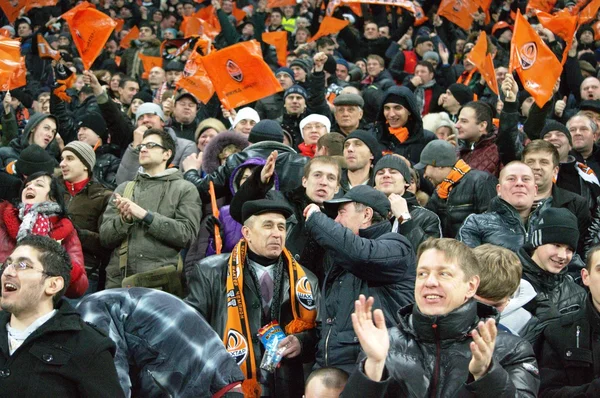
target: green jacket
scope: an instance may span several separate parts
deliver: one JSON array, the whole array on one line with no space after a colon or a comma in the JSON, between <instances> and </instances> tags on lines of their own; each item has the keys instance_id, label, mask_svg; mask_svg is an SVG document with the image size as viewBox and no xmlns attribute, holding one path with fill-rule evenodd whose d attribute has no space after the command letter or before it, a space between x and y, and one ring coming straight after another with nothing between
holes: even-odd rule
<instances>
[{"instance_id":1,"label":"green jacket","mask_svg":"<svg viewBox=\"0 0 600 398\"><path fill-rule=\"evenodd\" d=\"M201 203L198 192L194 185L184 180L182 174L176 169L168 169L153 178L141 172L136 175L132 201L152 213L153 220L148 224L140 219L129 224L122 220L113 200L110 201L104 214L100 230L100 240L102 245L113 250L107 269L107 288L121 287L122 275L119 265L119 249L124 239L129 236L127 276L152 270L164 266L177 264L180 250L189 246L199 232L201 216ZM127 182L119 185L114 192L123 195Z\"/></svg>"}]
</instances>

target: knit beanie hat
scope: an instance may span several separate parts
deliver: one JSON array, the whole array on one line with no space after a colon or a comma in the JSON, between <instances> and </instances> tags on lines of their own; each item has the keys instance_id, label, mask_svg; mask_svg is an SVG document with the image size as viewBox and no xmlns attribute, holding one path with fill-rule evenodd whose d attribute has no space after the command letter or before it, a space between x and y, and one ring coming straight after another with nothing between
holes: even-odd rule
<instances>
[{"instance_id":1,"label":"knit beanie hat","mask_svg":"<svg viewBox=\"0 0 600 398\"><path fill-rule=\"evenodd\" d=\"M312 70L312 65L311 61L299 58L296 59L290 63L290 68L294 66L297 66L304 70L307 74L310 73L311 68Z\"/></svg>"},{"instance_id":2,"label":"knit beanie hat","mask_svg":"<svg viewBox=\"0 0 600 398\"><path fill-rule=\"evenodd\" d=\"M388 94L384 101L384 104L391 103L399 104L401 105L408 110L412 109L411 105L408 101L406 97L395 93ZM367 103L370 101L364 101Z\"/></svg>"},{"instance_id":3,"label":"knit beanie hat","mask_svg":"<svg viewBox=\"0 0 600 398\"><path fill-rule=\"evenodd\" d=\"M456 83L452 83L448 88L448 89L459 103L460 105L464 105L469 102L472 101L474 97L473 92L468 86L462 84Z\"/></svg>"},{"instance_id":4,"label":"knit beanie hat","mask_svg":"<svg viewBox=\"0 0 600 398\"><path fill-rule=\"evenodd\" d=\"M433 42L433 40L431 37L427 36L418 36L415 41L414 44L415 47L420 44L422 43L429 42Z\"/></svg>"},{"instance_id":5,"label":"knit beanie hat","mask_svg":"<svg viewBox=\"0 0 600 398\"><path fill-rule=\"evenodd\" d=\"M72 141L64 147L63 152L67 150L71 152L76 155L87 168L90 175L95 165L96 161L96 156L94 151L92 147L88 144L84 142L78 141Z\"/></svg>"},{"instance_id":6,"label":"knit beanie hat","mask_svg":"<svg viewBox=\"0 0 600 398\"><path fill-rule=\"evenodd\" d=\"M280 67L280 68L276 70L275 75L276 76L280 74L281 73L287 74L292 80L292 81L295 85L296 82L295 81L294 73L290 68L284 67Z\"/></svg>"},{"instance_id":7,"label":"knit beanie hat","mask_svg":"<svg viewBox=\"0 0 600 398\"><path fill-rule=\"evenodd\" d=\"M82 127L86 127L92 130L102 139L103 143L106 143L108 136L107 126L105 121L103 117L98 113L93 111L83 115L79 120L77 125L78 129Z\"/></svg>"},{"instance_id":8,"label":"knit beanie hat","mask_svg":"<svg viewBox=\"0 0 600 398\"><path fill-rule=\"evenodd\" d=\"M327 133L329 133L331 128L331 121L325 116L318 114L310 114L301 120L299 125L302 138L304 138L303 128L308 124L313 122L317 122L322 124L326 127Z\"/></svg>"},{"instance_id":9,"label":"knit beanie hat","mask_svg":"<svg viewBox=\"0 0 600 398\"><path fill-rule=\"evenodd\" d=\"M375 164L373 175L376 175L378 171L387 168L398 170L404 178L407 184L410 184L412 180L409 168L403 160L399 156L391 155L385 155Z\"/></svg>"},{"instance_id":10,"label":"knit beanie hat","mask_svg":"<svg viewBox=\"0 0 600 398\"><path fill-rule=\"evenodd\" d=\"M16 170L18 175L23 176L28 176L41 171L47 172L51 174L53 173L56 162L43 148L35 144L31 144L21 151L18 159L16 163Z\"/></svg>"},{"instance_id":11,"label":"knit beanie hat","mask_svg":"<svg viewBox=\"0 0 600 398\"><path fill-rule=\"evenodd\" d=\"M435 60L438 64L440 61L440 57L437 52L433 51L428 51L424 53L423 58L424 61L431 59Z\"/></svg>"},{"instance_id":12,"label":"knit beanie hat","mask_svg":"<svg viewBox=\"0 0 600 398\"><path fill-rule=\"evenodd\" d=\"M285 91L284 96L284 100L288 95L292 94L296 94L301 95L305 100L309 97L306 91L302 86L298 85L293 85Z\"/></svg>"},{"instance_id":13,"label":"knit beanie hat","mask_svg":"<svg viewBox=\"0 0 600 398\"><path fill-rule=\"evenodd\" d=\"M548 208L541 213L539 222L536 228L531 235L529 244L534 248L547 244L564 244L568 246L573 250L576 250L578 246L579 234L577 219L573 213L567 209L563 208Z\"/></svg>"},{"instance_id":14,"label":"knit beanie hat","mask_svg":"<svg viewBox=\"0 0 600 398\"><path fill-rule=\"evenodd\" d=\"M266 119L259 122L252 128L250 133L248 137L248 141L253 144L264 141L274 141L278 142L283 143L283 132L280 124L275 121Z\"/></svg>"},{"instance_id":15,"label":"knit beanie hat","mask_svg":"<svg viewBox=\"0 0 600 398\"><path fill-rule=\"evenodd\" d=\"M332 75L335 75L336 71L337 63L335 59L332 55L327 55L327 60L324 65L324 71L325 71Z\"/></svg>"},{"instance_id":16,"label":"knit beanie hat","mask_svg":"<svg viewBox=\"0 0 600 398\"><path fill-rule=\"evenodd\" d=\"M370 150L374 158L371 164L376 164L382 156L382 149L375 135L371 132L365 130L357 129L351 133L345 138L344 142L350 139L358 139L362 141Z\"/></svg>"},{"instance_id":17,"label":"knit beanie hat","mask_svg":"<svg viewBox=\"0 0 600 398\"><path fill-rule=\"evenodd\" d=\"M551 119L547 119L543 128L540 133L540 139L543 139L546 134L552 131L558 131L566 135L568 139L570 145L572 145L572 138L570 132L565 125L561 123Z\"/></svg>"}]
</instances>

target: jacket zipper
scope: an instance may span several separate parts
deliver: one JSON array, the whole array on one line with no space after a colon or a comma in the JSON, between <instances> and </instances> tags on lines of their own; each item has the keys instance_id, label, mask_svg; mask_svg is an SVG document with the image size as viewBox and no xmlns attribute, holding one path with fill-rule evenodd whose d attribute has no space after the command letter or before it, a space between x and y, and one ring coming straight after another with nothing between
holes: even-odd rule
<instances>
[{"instance_id":1,"label":"jacket zipper","mask_svg":"<svg viewBox=\"0 0 600 398\"><path fill-rule=\"evenodd\" d=\"M328 361L328 343L332 328L331 324L333 323L329 317L327 320L327 324L329 324L329 328L325 342L325 366L329 366Z\"/></svg>"},{"instance_id":2,"label":"jacket zipper","mask_svg":"<svg viewBox=\"0 0 600 398\"><path fill-rule=\"evenodd\" d=\"M580 348L580 326L577 326L576 331L576 348Z\"/></svg>"},{"instance_id":3,"label":"jacket zipper","mask_svg":"<svg viewBox=\"0 0 600 398\"><path fill-rule=\"evenodd\" d=\"M432 397L436 397L437 386L439 377L440 355L440 350L441 352L439 337L438 329L438 325L434 323L432 327L434 330L436 346L436 356L434 374L432 387L430 395Z\"/></svg>"}]
</instances>

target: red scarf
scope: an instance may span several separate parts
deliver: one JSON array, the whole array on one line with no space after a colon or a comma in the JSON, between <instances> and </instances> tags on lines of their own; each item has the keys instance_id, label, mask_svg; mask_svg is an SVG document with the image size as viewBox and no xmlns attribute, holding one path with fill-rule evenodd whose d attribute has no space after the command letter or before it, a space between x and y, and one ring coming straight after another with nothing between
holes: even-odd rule
<instances>
[{"instance_id":1,"label":"red scarf","mask_svg":"<svg viewBox=\"0 0 600 398\"><path fill-rule=\"evenodd\" d=\"M47 236L57 241L61 241L71 234L74 229L73 225L68 218L61 218L58 216L53 216L48 218L49 224L49 230ZM8 204L0 216L2 217L7 230L8 235L15 241L18 233L21 222L18 216L19 210L12 205Z\"/></svg>"},{"instance_id":2,"label":"red scarf","mask_svg":"<svg viewBox=\"0 0 600 398\"><path fill-rule=\"evenodd\" d=\"M71 183L67 181L64 181L65 185L66 188L69 194L73 197L83 190L90 180L91 179L87 178L77 183Z\"/></svg>"},{"instance_id":3,"label":"red scarf","mask_svg":"<svg viewBox=\"0 0 600 398\"><path fill-rule=\"evenodd\" d=\"M312 158L315 156L316 150L316 144L310 145L306 145L305 143L301 143L298 147L300 151L300 154L306 157Z\"/></svg>"}]
</instances>

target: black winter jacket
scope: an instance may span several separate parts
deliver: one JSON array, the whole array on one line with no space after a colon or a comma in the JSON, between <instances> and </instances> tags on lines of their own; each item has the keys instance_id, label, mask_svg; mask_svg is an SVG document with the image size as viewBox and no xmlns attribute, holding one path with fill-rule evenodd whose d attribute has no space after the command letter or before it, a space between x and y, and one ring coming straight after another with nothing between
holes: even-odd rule
<instances>
[{"instance_id":1,"label":"black winter jacket","mask_svg":"<svg viewBox=\"0 0 600 398\"><path fill-rule=\"evenodd\" d=\"M531 283L537 293L536 298L528 303L523 307L539 319L541 323L549 323L559 318L577 311L581 308L585 300L586 292L582 287L575 283L573 279L567 272L567 266L558 274L551 273L542 269L535 263L531 257L532 253L531 248L525 247L520 249L517 254L523 266L523 273L522 278Z\"/></svg>"},{"instance_id":2,"label":"black winter jacket","mask_svg":"<svg viewBox=\"0 0 600 398\"><path fill-rule=\"evenodd\" d=\"M473 214L467 217L460 229L457 238L468 246L474 248L483 244L488 243L504 247L516 253L528 241L528 237L535 231L542 212L551 206L552 198L545 199L529 216L527 221L527 225L524 225L519 214L515 208L497 195L491 201L487 212L480 214Z\"/></svg>"},{"instance_id":3,"label":"black winter jacket","mask_svg":"<svg viewBox=\"0 0 600 398\"><path fill-rule=\"evenodd\" d=\"M83 321L78 312L62 299L58 304L57 313L49 320L32 333L13 354L9 355L8 339L6 328L11 316L8 312L0 311L0 393L0 397L12 397L35 398L44 396L51 397L125 397L118 379L113 357L116 346L106 335Z\"/></svg>"},{"instance_id":4,"label":"black winter jacket","mask_svg":"<svg viewBox=\"0 0 600 398\"><path fill-rule=\"evenodd\" d=\"M480 320L487 318L498 318L498 312L493 308L471 300L445 316L428 316L421 313L414 304L401 309L399 324L390 330L390 349L385 366L389 377L381 382L374 382L367 378L362 370L363 364L351 376L341 397L476 397L510 398L515 397L537 397L539 382L537 364L530 343L510 333L498 332L492 362L486 375L475 381L468 368L472 356L469 346L472 340L470 334Z\"/></svg>"},{"instance_id":5,"label":"black winter jacket","mask_svg":"<svg viewBox=\"0 0 600 398\"><path fill-rule=\"evenodd\" d=\"M261 120L266 119L274 120L280 117L283 113L283 108L284 102L283 97L284 91L276 93L270 96L263 98L256 102L255 109L259 115Z\"/></svg>"},{"instance_id":6,"label":"black winter jacket","mask_svg":"<svg viewBox=\"0 0 600 398\"><path fill-rule=\"evenodd\" d=\"M421 117L421 113L418 107L413 93L406 87L395 86L388 89L385 93L381 102L381 106L376 125L376 134L381 145L395 153L402 155L414 164L420 162L420 155L424 147L431 141L438 138L432 132L423 129L423 123ZM389 132L383 112L383 107L390 95L397 95L403 98L408 105L408 109L411 113L405 126L409 132L409 137L405 142L401 143L392 135Z\"/></svg>"},{"instance_id":7,"label":"black winter jacket","mask_svg":"<svg viewBox=\"0 0 600 398\"><path fill-rule=\"evenodd\" d=\"M226 283L229 258L231 254L222 254L208 257L195 264L188 284L189 288L189 296L184 300L199 312L213 328L219 336L223 337L227 322L227 313L228 303ZM280 367L276 370L271 391L271 396L284 398L288 397L301 398L304 382L302 362L311 363L314 356L314 347L316 343L316 333L315 328L295 334L302 346L302 353L297 357L283 360ZM246 265L243 269L243 291L246 307L246 313L253 338L252 343L256 363L255 369L259 368L263 350L257 335L259 329L271 321L265 317L262 310L261 297L249 270ZM290 298L290 289L288 271L284 265L282 293L278 320L283 329L293 320ZM318 305L318 283L315 276L304 268L307 277L310 283L315 300Z\"/></svg>"},{"instance_id":8,"label":"black winter jacket","mask_svg":"<svg viewBox=\"0 0 600 398\"><path fill-rule=\"evenodd\" d=\"M184 174L184 178L188 181L192 182L198 189L203 203L210 203L209 188L209 182L212 181L215 187L216 198L220 198L230 194L229 183L231 175L236 168L250 158L258 157L266 160L273 150L278 151L278 156L276 162L276 172L279 178L280 184L280 191L284 192L292 190L300 186L304 168L309 159L296 153L292 148L281 143L273 141L263 141L249 146L242 151L234 154L228 157L226 163L220 167L214 172L202 178L196 169L189 170Z\"/></svg>"},{"instance_id":9,"label":"black winter jacket","mask_svg":"<svg viewBox=\"0 0 600 398\"><path fill-rule=\"evenodd\" d=\"M562 318L557 322L547 327L544 332L544 342L539 363L541 380L540 397L564 398L579 397L595 397L600 396L600 339L600 315L594 306L589 294L582 307L578 312Z\"/></svg>"},{"instance_id":10,"label":"black winter jacket","mask_svg":"<svg viewBox=\"0 0 600 398\"><path fill-rule=\"evenodd\" d=\"M312 214L306 222L306 229L319 245L326 250L326 262L329 266L322 289L322 298L318 322L320 334L316 357L317 367L333 366L351 372L355 366L360 350L360 346L351 322L351 315L354 311L354 301L362 294L375 297L374 308L382 309L390 328L395 324L394 316L401 307L413 302L416 264L414 251L407 239L399 234L391 232L390 222L384 221L359 231L359 236L322 213L317 212Z\"/></svg>"},{"instance_id":11,"label":"black winter jacket","mask_svg":"<svg viewBox=\"0 0 600 398\"><path fill-rule=\"evenodd\" d=\"M487 210L491 200L497 196L496 187L498 180L493 176L486 172L471 169L454 187L450 192L447 199L441 199L438 195L436 190L425 207L438 215L441 221L443 234L444 237L453 238L456 236L463 221L471 214L481 214Z\"/></svg>"},{"instance_id":12,"label":"black winter jacket","mask_svg":"<svg viewBox=\"0 0 600 398\"><path fill-rule=\"evenodd\" d=\"M415 252L420 244L429 238L438 238L442 237L441 223L439 217L431 211L419 205L414 195L407 191L403 196L407 201L409 212L411 216L411 220L398 225L398 232L407 238L411 243ZM392 223L397 219L393 218Z\"/></svg>"}]
</instances>

